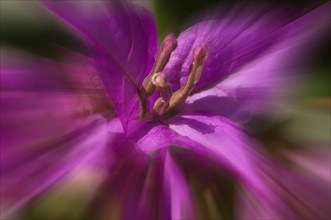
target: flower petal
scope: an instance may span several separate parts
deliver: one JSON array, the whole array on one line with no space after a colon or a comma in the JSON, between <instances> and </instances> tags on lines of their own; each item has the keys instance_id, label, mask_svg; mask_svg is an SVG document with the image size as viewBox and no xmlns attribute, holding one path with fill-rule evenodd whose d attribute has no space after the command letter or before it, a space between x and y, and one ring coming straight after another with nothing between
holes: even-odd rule
<instances>
[{"instance_id":1,"label":"flower petal","mask_svg":"<svg viewBox=\"0 0 331 220\"><path fill-rule=\"evenodd\" d=\"M253 11L244 12L244 16L236 15L235 16L228 12L231 17L224 16L223 19L206 20L194 25L181 33L178 38L178 48L173 52L168 64L164 71L169 74L170 83L173 83L176 89L183 86L189 73L189 67L193 59L193 52L194 48L200 45L206 45L210 51L207 59L204 64L204 68L200 80L195 89L199 89L217 81L223 77L231 73L242 65L249 61L254 59L257 55L264 51L277 39L273 29L270 25L262 22L256 18L261 11Z\"/></svg>"},{"instance_id":2,"label":"flower petal","mask_svg":"<svg viewBox=\"0 0 331 220\"><path fill-rule=\"evenodd\" d=\"M315 24L319 26L324 25L328 23L327 5L321 6L315 16L307 15L303 16L304 21L287 28L286 26L290 24L300 14L295 10L286 10L274 7L270 4L266 4L260 7L234 7L221 15L222 17L217 19L204 21L193 26L181 33L178 39L178 48L173 52L169 62L164 71L169 74L169 80L175 90L184 85L189 71L189 67L192 61L193 49L198 46L204 44L209 48L210 52L205 64L200 80L196 86L194 92L207 88L223 79L227 76L237 71L244 65L253 61L258 57L266 52L275 44L282 41L287 38L289 32L294 33L298 29L301 33L309 30ZM318 18L317 13L322 13ZM308 25L303 22L307 21ZM314 20L308 21L313 18ZM220 15L215 16L220 17Z\"/></svg>"},{"instance_id":3,"label":"flower petal","mask_svg":"<svg viewBox=\"0 0 331 220\"><path fill-rule=\"evenodd\" d=\"M98 107L98 92L79 66L66 64L46 59L26 55L12 51L1 50L0 113L1 187L1 213L6 216L49 187L73 169L79 165L90 163L105 145L105 142L108 138L105 119L100 117L88 118L87 116L94 112L94 107L88 110L83 106L93 104L87 102L91 101L90 96L94 99L93 103ZM90 147L95 144L97 145L92 153Z\"/></svg>"},{"instance_id":4,"label":"flower petal","mask_svg":"<svg viewBox=\"0 0 331 220\"><path fill-rule=\"evenodd\" d=\"M283 102L298 81L298 76L304 72L308 68L305 64L306 57L301 56L314 49L311 43L326 36L322 34L331 26L328 20L328 13L325 11L328 5L325 5L310 12L279 29L278 32L282 32L283 38L268 49L264 54L256 58L221 82L209 89L193 95L187 99L186 112L195 112L206 113L225 116L237 122L245 122L253 116L266 112L268 110L273 110L277 107L277 103Z\"/></svg>"},{"instance_id":5,"label":"flower petal","mask_svg":"<svg viewBox=\"0 0 331 220\"><path fill-rule=\"evenodd\" d=\"M148 154L162 148L166 148L172 146L179 146L194 151L201 155L206 159L210 158L225 166L241 179L243 184L251 190L261 199L270 205L268 208L276 212L289 209L280 199L267 185L260 174L260 163L268 164L268 161L263 153L256 148L255 143L230 121L222 117L212 117L200 115L191 115L189 116L176 116L167 121L170 127L164 126L157 126L149 130L149 132L137 142L137 146Z\"/></svg>"},{"instance_id":6,"label":"flower petal","mask_svg":"<svg viewBox=\"0 0 331 220\"><path fill-rule=\"evenodd\" d=\"M251 117L264 113L273 109L280 101L284 101L284 97L286 89L290 88L290 83L293 79L291 76L293 69L287 61L289 60L287 47L282 48L277 48L271 53L258 59L246 66L238 72L231 75L229 77L212 88L195 94L188 98L182 110L187 114L191 113L195 114L197 112L203 114L221 115L237 122L244 123L251 119Z\"/></svg>"},{"instance_id":7,"label":"flower petal","mask_svg":"<svg viewBox=\"0 0 331 220\"><path fill-rule=\"evenodd\" d=\"M194 211L192 199L193 199L190 193L188 184L183 174L173 160L171 154L168 152L165 153L164 164L164 193L170 203L171 215L171 219L190 219L194 218Z\"/></svg>"},{"instance_id":8,"label":"flower petal","mask_svg":"<svg viewBox=\"0 0 331 220\"><path fill-rule=\"evenodd\" d=\"M9 148L19 147L38 144L51 141L60 138L74 127L84 123L87 115L109 111L108 116L111 116L111 109L107 109L102 103L104 99L102 91L95 87L80 66L66 64L55 61L15 52L1 50L1 68L0 97L1 105L0 109L1 117L1 144Z\"/></svg>"},{"instance_id":9,"label":"flower petal","mask_svg":"<svg viewBox=\"0 0 331 220\"><path fill-rule=\"evenodd\" d=\"M211 117L198 115L194 116L173 117L170 128L183 136L189 137L191 140L204 146L209 158L213 158L223 163L237 174L242 181L242 183L252 191L256 196L264 201L268 204L267 209L275 213L282 212L292 213L289 209L279 197L266 183L261 173L261 164L267 167L271 164L264 153L258 149L256 144L236 127L231 121L221 117Z\"/></svg>"},{"instance_id":10,"label":"flower petal","mask_svg":"<svg viewBox=\"0 0 331 220\"><path fill-rule=\"evenodd\" d=\"M107 146L109 135L105 120L99 117L94 117L77 127L72 127L72 131L56 141L27 146L15 146L1 145L1 197L2 201L1 206L1 213L4 217L9 215L14 211L19 208L51 186L57 183L66 175L75 168L83 169L93 164L96 165L102 161L105 154L105 146Z\"/></svg>"},{"instance_id":11,"label":"flower petal","mask_svg":"<svg viewBox=\"0 0 331 220\"><path fill-rule=\"evenodd\" d=\"M146 194L145 190L149 191L154 185L155 178L146 178L151 160L147 155L135 147L135 143L126 138L125 135L116 131L113 136L110 145L112 147L107 149L107 156L111 163L107 171L107 175L100 187L97 191L95 196L90 204L91 204L87 211L88 218L102 218L131 219L135 218L142 219L150 218L152 216L157 215L157 210L150 209L153 201L158 202L158 199L151 201L149 196L153 197L158 195L147 193L147 199L143 196ZM145 184L151 187L143 187ZM112 207L111 211L108 207ZM119 122L113 122L116 124Z\"/></svg>"},{"instance_id":12,"label":"flower petal","mask_svg":"<svg viewBox=\"0 0 331 220\"><path fill-rule=\"evenodd\" d=\"M269 188L277 194L288 209L280 211L275 210L272 204L271 204L262 197L254 196L250 190L243 186L243 190L240 190L238 209L237 207L238 218L243 219L267 218L282 219L327 219L330 215L330 181L319 177L319 170L312 170L304 169L293 164L284 164L283 161L274 161L267 166L261 165L261 173ZM321 158L314 155L310 152L311 161L308 163L318 163ZM328 163L330 166L330 156L325 157L327 152L324 152L324 156L320 155L317 156L322 156L322 161ZM293 155L294 158L306 159L301 157L299 149L298 155ZM330 177L330 168L328 168L329 173L328 174ZM327 149L323 149L323 151L327 151Z\"/></svg>"},{"instance_id":13,"label":"flower petal","mask_svg":"<svg viewBox=\"0 0 331 220\"><path fill-rule=\"evenodd\" d=\"M125 127L131 118L136 117L139 113L139 102L138 95L140 85L149 72L154 61L154 57L157 47L157 34L152 15L145 9L136 5L117 2L93 1L41 1L45 6L77 30L85 38L88 45L92 50L92 55L97 71L101 78L113 104L117 113Z\"/></svg>"},{"instance_id":14,"label":"flower petal","mask_svg":"<svg viewBox=\"0 0 331 220\"><path fill-rule=\"evenodd\" d=\"M205 156L215 159L245 179L252 182L256 181L259 182L256 175L257 169L256 161L260 160L262 156L258 151L254 151L253 147L249 146L250 139L230 121L222 117L212 117L200 115L190 115L188 116L176 116L167 121L170 126L155 126L151 129L141 138L137 142L137 146L145 152L150 153L160 149L172 146L178 146L195 151Z\"/></svg>"},{"instance_id":15,"label":"flower petal","mask_svg":"<svg viewBox=\"0 0 331 220\"><path fill-rule=\"evenodd\" d=\"M192 141L197 143L205 147L205 153L209 153L206 156L216 159L224 164L229 168L245 179L246 178L250 181L255 181L257 168L256 162L261 159L262 154L254 150L253 146L248 145L253 142L239 129L230 121L221 117L212 117L200 115L180 116L171 118L169 127L180 135L188 138ZM260 181L256 179L257 183Z\"/></svg>"},{"instance_id":16,"label":"flower petal","mask_svg":"<svg viewBox=\"0 0 331 220\"><path fill-rule=\"evenodd\" d=\"M146 131L146 134L137 141L137 147L147 154L150 154L158 150L172 146L178 146L185 147L183 148L189 147L189 149L194 148L202 150L203 148L204 147L197 143L184 136L182 136L172 130L168 127L166 126L160 125L158 126L154 126L149 130Z\"/></svg>"},{"instance_id":17,"label":"flower petal","mask_svg":"<svg viewBox=\"0 0 331 220\"><path fill-rule=\"evenodd\" d=\"M244 185L238 187L237 195L236 200L237 200L236 205L236 218L241 219L300 219L285 203L281 199L276 203L284 208L280 209L275 205L271 203L263 197L257 194Z\"/></svg>"}]
</instances>

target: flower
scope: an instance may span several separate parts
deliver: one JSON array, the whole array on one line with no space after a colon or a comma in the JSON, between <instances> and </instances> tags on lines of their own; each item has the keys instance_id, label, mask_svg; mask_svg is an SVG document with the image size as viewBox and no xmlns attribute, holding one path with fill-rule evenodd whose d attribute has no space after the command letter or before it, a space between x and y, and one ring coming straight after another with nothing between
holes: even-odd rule
<instances>
[{"instance_id":1,"label":"flower","mask_svg":"<svg viewBox=\"0 0 331 220\"><path fill-rule=\"evenodd\" d=\"M197 154L197 167L206 165L208 160L216 162L233 175L248 196L242 199L246 205L240 206L238 212L247 214L240 217L255 217L265 218L296 217L297 213L288 206L285 199L278 195L262 170L272 167L270 159L244 131L241 125L255 115L260 114L273 107L282 97L282 90L298 70L296 66L312 41L320 38L328 26L327 3L304 14L293 14L277 20L285 12L267 7L236 9L223 16L203 21L182 32L177 39L172 34L166 37L158 51L156 27L151 13L139 6L127 3L56 1L42 1L42 4L76 30L76 34L84 40L90 51L89 56L71 54L82 66L64 64L56 61L42 60L30 60L25 64L15 63L2 71L5 80L1 84L1 101L7 105L0 110L8 117L1 119L3 141L1 150L4 155L0 165L3 172L1 193L5 200L4 210L9 213L27 202L75 169L100 170L105 178L101 187L102 194L97 197L88 213L103 212L107 204L116 207L117 203L105 196L111 194L120 204L120 218L129 219L160 218L164 219L199 218L185 173L179 167L169 147L176 146ZM247 198L251 198L254 204L260 204L258 213L247 213ZM93 113L87 119L78 115L71 105L83 107L83 112ZM15 124L22 124L21 119L33 125L20 129ZM68 81L74 81L78 87L60 87ZM71 74L57 78L60 69ZM92 76L93 85L86 77L86 71ZM84 93L83 105L76 98ZM54 110L62 106L70 109ZM22 184L26 185L26 189L19 189ZM50 75L43 82L44 74ZM62 128L67 135L62 136ZM112 116L112 107L116 116ZM39 122L40 118L47 119Z\"/></svg>"}]
</instances>

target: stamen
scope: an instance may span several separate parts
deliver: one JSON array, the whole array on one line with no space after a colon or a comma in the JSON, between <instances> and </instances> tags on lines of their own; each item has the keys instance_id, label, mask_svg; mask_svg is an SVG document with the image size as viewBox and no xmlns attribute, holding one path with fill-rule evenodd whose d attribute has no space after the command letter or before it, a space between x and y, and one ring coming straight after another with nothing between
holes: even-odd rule
<instances>
[{"instance_id":1,"label":"stamen","mask_svg":"<svg viewBox=\"0 0 331 220\"><path fill-rule=\"evenodd\" d=\"M145 79L142 84L142 86L141 90L145 98L153 94L156 88L154 84L152 82L152 78L156 76L156 73L161 72L167 63L168 63L171 53L176 49L177 45L177 41L174 35L170 33L164 40L162 44L151 72Z\"/></svg>"},{"instance_id":2,"label":"stamen","mask_svg":"<svg viewBox=\"0 0 331 220\"><path fill-rule=\"evenodd\" d=\"M166 37L161 46L161 48L153 67L151 72L145 79L140 89L141 93L140 99L141 101L141 113L140 118L146 118L147 114L146 110L146 101L148 97L154 93L156 88L160 94L160 98L157 99L154 105L152 114L147 115L152 118L164 115L167 112L174 110L183 104L191 93L197 83L200 79L203 70L204 62L207 59L209 51L206 45L200 45L195 48L193 52L193 60L190 66L188 76L185 85L180 89L173 94L171 88L168 82L168 76L164 73L162 71L169 60L172 52L177 46L177 42L173 34Z\"/></svg>"},{"instance_id":3,"label":"stamen","mask_svg":"<svg viewBox=\"0 0 331 220\"><path fill-rule=\"evenodd\" d=\"M161 97L157 99L154 105L153 110L154 114L161 115L162 115L168 111L169 106L169 102L172 95L172 92L169 84L168 83L168 79L167 75L161 72L160 72L158 73L157 73L156 77L154 77L152 81L153 83L157 88L159 92Z\"/></svg>"},{"instance_id":4,"label":"stamen","mask_svg":"<svg viewBox=\"0 0 331 220\"><path fill-rule=\"evenodd\" d=\"M173 34L169 34L171 35L166 36L161 46L161 48L160 52L157 57L156 61L153 67L152 72L154 72L154 73L162 71L165 66L169 60L171 54L177 47L177 41L174 35Z\"/></svg>"},{"instance_id":5,"label":"stamen","mask_svg":"<svg viewBox=\"0 0 331 220\"><path fill-rule=\"evenodd\" d=\"M209 51L206 45L203 45L196 47L193 53L193 62L198 66L195 75L194 80L194 84L196 84L200 79L203 67L203 62L208 58L209 52Z\"/></svg>"},{"instance_id":6,"label":"stamen","mask_svg":"<svg viewBox=\"0 0 331 220\"><path fill-rule=\"evenodd\" d=\"M189 74L188 76L184 87L176 91L173 95L170 100L170 103L169 110L173 110L177 108L183 104L191 93L194 87L200 79L203 68L203 64L206 59L207 59L208 55L208 48L204 45L200 45L194 49L193 56L193 61L190 66Z\"/></svg>"}]
</instances>

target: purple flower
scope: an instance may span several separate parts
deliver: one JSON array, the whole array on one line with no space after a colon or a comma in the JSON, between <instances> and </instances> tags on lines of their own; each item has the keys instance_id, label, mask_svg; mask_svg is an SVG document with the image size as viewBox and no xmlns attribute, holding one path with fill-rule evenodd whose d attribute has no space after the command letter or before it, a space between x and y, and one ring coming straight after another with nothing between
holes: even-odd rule
<instances>
[{"instance_id":1,"label":"purple flower","mask_svg":"<svg viewBox=\"0 0 331 220\"><path fill-rule=\"evenodd\" d=\"M196 170L207 172L200 177L208 176L208 169L201 169L212 161L229 172L247 194L238 205L238 218L291 218L305 215L301 209L294 209L289 206L289 199L281 195L273 182L268 181L266 169L276 170L270 158L243 130L244 124L253 117L274 109L284 96L285 90L300 69L296 67L303 59L302 53L306 52L314 41L318 40L329 26L327 10L331 4L325 4L306 13L287 14L283 11L268 7L234 9L226 13L198 23L181 33L177 39L169 34L158 49L156 28L152 15L145 9L134 4L78 1L43 1L42 4L76 30L76 34L84 40L90 50L89 56L70 53L71 58L79 63L69 64L37 58L26 63L7 61L1 71L1 100L4 104L0 111L5 117L1 118L1 172L1 195L5 202L2 208L6 214L22 206L75 169L101 170L105 175L100 190L107 193L96 198L89 213L105 210L108 195L118 198L121 208L120 217L126 219L160 218L165 219L188 219L200 217L185 173L176 162L176 158L171 152L170 147L178 147L196 155ZM88 118L78 113L77 107L81 107L83 113L88 113ZM258 206L257 212L250 212L252 203ZM249 197L255 202L246 202ZM322 217L329 215L326 210Z\"/></svg>"}]
</instances>

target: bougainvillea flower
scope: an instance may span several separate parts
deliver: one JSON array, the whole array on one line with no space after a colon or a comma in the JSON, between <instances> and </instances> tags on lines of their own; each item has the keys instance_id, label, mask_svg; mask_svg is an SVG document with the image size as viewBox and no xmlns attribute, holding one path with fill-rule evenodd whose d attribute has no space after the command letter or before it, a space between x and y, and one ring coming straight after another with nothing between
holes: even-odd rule
<instances>
[{"instance_id":1,"label":"bougainvillea flower","mask_svg":"<svg viewBox=\"0 0 331 220\"><path fill-rule=\"evenodd\" d=\"M89 56L69 53L80 64L70 65L38 58L24 63L7 61L1 71L2 78L1 85L1 124L2 178L1 196L4 200L3 210L7 214L22 206L76 168L102 170L105 178L99 189L102 193L94 199L88 213L100 212L100 218L106 218L107 203L119 210L118 218L129 219L189 219L202 217L198 213L188 179L169 149L175 146L197 155L197 170L204 170L207 177L209 172L201 168L213 161L232 175L247 194L236 210L241 218L293 218L304 215L301 209L292 209L287 201L267 179L261 167L273 167L268 157L243 130L242 125L252 117L273 108L283 97L283 90L290 85L305 58L302 54L310 49L313 43L321 39L329 26L329 3L301 13L290 13L267 6L263 7L236 8L223 14L209 17L182 32L177 38L171 34L166 37L159 48L155 23L150 12L140 6L127 3L88 1L40 1L44 6L68 24L89 48ZM78 115L76 107L82 107L89 117ZM83 105L76 99L82 95L87 103ZM92 75L92 82L85 79Z\"/></svg>"}]
</instances>

